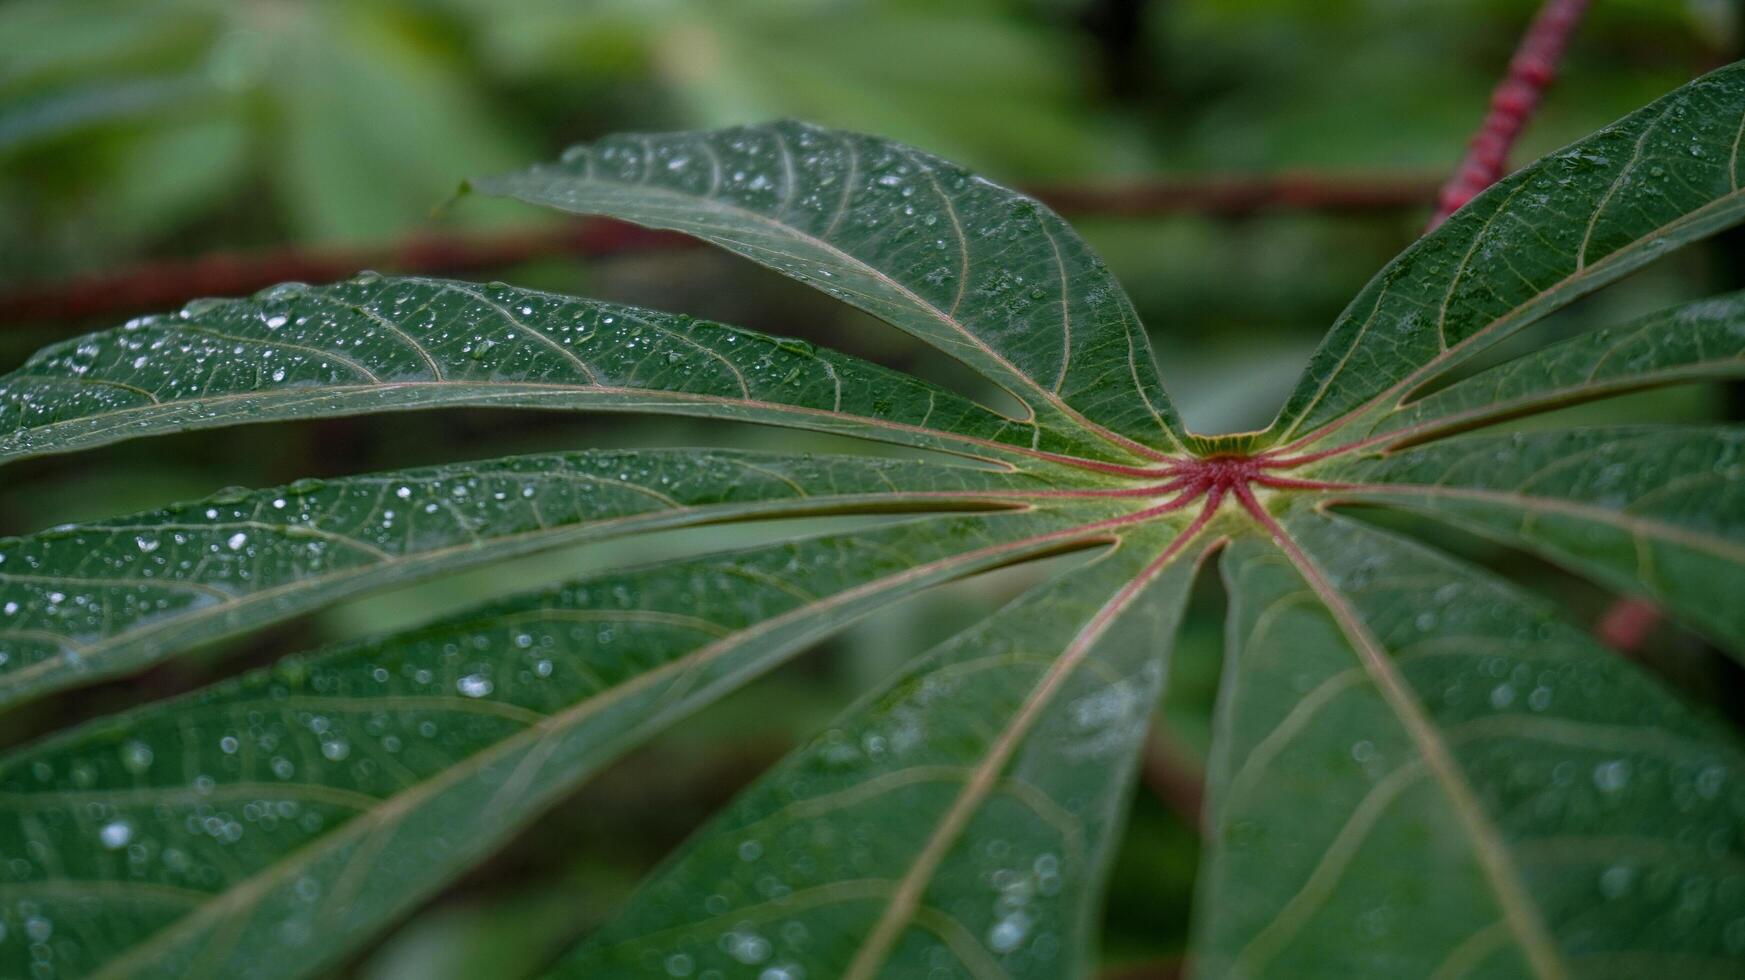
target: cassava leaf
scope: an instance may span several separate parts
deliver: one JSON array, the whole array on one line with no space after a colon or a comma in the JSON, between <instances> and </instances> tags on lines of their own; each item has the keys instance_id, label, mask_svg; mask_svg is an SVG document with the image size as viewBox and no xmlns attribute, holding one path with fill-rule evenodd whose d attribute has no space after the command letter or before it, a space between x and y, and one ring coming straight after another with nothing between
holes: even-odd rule
<instances>
[{"instance_id":1,"label":"cassava leaf","mask_svg":"<svg viewBox=\"0 0 1745 980\"><path fill-rule=\"evenodd\" d=\"M942 581L1085 543L1084 512L1038 511L939 518L596 577L561 589L493 605L419 629L302 660L81 728L0 762L0 845L11 858L0 871L8 912L27 909L54 933L41 941L64 974L105 978L290 977L317 971L488 851L596 768L647 735L857 616ZM0 942L0 974L26 976L34 946Z\"/></svg>"},{"instance_id":2,"label":"cassava leaf","mask_svg":"<svg viewBox=\"0 0 1745 980\"><path fill-rule=\"evenodd\" d=\"M1349 497L1408 508L1531 550L1615 588L1642 595L1745 656L1745 610L1735 598L1745 580L1745 428L1638 426L1463 437L1331 469L1357 482Z\"/></svg>"},{"instance_id":3,"label":"cassava leaf","mask_svg":"<svg viewBox=\"0 0 1745 980\"><path fill-rule=\"evenodd\" d=\"M1727 924L1745 912L1745 892L1725 886L1745 863L1745 793L1737 744L1688 712L1641 673L1557 619L1556 612L1484 573L1364 525L1296 505L1280 519L1279 542L1250 536L1232 546L1224 568L1233 606L1210 784L1215 832L1199 896L1197 975L1204 977L1640 977L1666 972L1705 977L1736 976L1741 952L1725 939Z\"/></svg>"},{"instance_id":4,"label":"cassava leaf","mask_svg":"<svg viewBox=\"0 0 1745 980\"><path fill-rule=\"evenodd\" d=\"M77 679L69 650L94 674L124 669L370 588L590 536L713 521L829 513L926 512L923 518L610 574L306 658L33 743L0 760L0 974L116 977L302 977L325 969L629 745L845 622L947 581L1065 550L1098 552L921 658L757 784L556 968L567 976L1083 978L1093 970L1098 892L1182 605L1199 559L1222 544L1232 609L1209 781L1213 811L1190 961L1205 979L1737 977L1745 968L1745 758L1727 725L1693 710L1519 588L1332 508L1378 504L1478 531L1659 603L1684 622L1744 650L1745 436L1737 427L1612 426L1569 431L1454 433L1622 390L1740 375L1745 299L1725 296L1566 341L1417 397L1474 350L1669 251L1745 218L1739 156L1745 65L1721 70L1502 183L1393 263L1344 313L1270 432L1221 438L1188 435L1167 403L1130 303L1086 245L1036 202L893 142L786 123L696 134L615 137L571 151L560 164L477 182L487 192L687 232L798 278L924 339L999 384L1027 408L1016 420L928 383L806 345L667 314L497 286L380 277L208 303L53 347L0 381L0 461L199 427L451 404L663 411L794 426L977 458L977 465L680 450L547 456L298 485L3 542L0 702Z\"/></svg>"},{"instance_id":5,"label":"cassava leaf","mask_svg":"<svg viewBox=\"0 0 1745 980\"><path fill-rule=\"evenodd\" d=\"M1683 245L1738 223L1745 215L1738 133L1745 122L1745 65L1732 65L1691 83L1607 128L1506 177L1400 255L1360 292L1329 332L1271 430L1276 441L1307 440L1320 432L1391 411L1400 397L1470 353Z\"/></svg>"},{"instance_id":6,"label":"cassava leaf","mask_svg":"<svg viewBox=\"0 0 1745 980\"><path fill-rule=\"evenodd\" d=\"M696 236L803 281L924 339L1003 387L1033 412L1038 427L1055 432L1097 431L1107 439L1103 454L1156 456L1152 447L1179 449L1182 429L1158 379L1148 340L1128 299L1102 262L1065 222L1038 202L927 154L891 141L789 121L700 133L619 136L570 148L560 163L471 182L476 189L584 214L603 215Z\"/></svg>"},{"instance_id":7,"label":"cassava leaf","mask_svg":"<svg viewBox=\"0 0 1745 980\"><path fill-rule=\"evenodd\" d=\"M1165 657L1203 541L1167 523L1133 535L1094 561L1037 588L914 664L749 790L642 891L620 918L560 964L554 976L747 975L864 978L879 976L1061 977L1083 975L1090 965L1098 894L1143 737L1165 673Z\"/></svg>"},{"instance_id":8,"label":"cassava leaf","mask_svg":"<svg viewBox=\"0 0 1745 980\"><path fill-rule=\"evenodd\" d=\"M808 345L683 316L497 285L366 275L328 287L278 286L245 300L202 300L173 315L141 318L120 329L94 334L45 349L0 382L0 460L81 449L145 435L244 423L460 405L659 412L781 424L959 452L1076 449L1073 434L1044 433L917 379Z\"/></svg>"},{"instance_id":9,"label":"cassava leaf","mask_svg":"<svg viewBox=\"0 0 1745 980\"><path fill-rule=\"evenodd\" d=\"M827 513L970 509L1017 505L1058 491L1044 476L935 463L846 456L798 457L718 450L646 450L520 457L221 494L205 501L95 524L73 525L0 543L0 707L55 689L130 670L196 644L294 616L366 590L583 540L663 528L753 518Z\"/></svg>"}]
</instances>

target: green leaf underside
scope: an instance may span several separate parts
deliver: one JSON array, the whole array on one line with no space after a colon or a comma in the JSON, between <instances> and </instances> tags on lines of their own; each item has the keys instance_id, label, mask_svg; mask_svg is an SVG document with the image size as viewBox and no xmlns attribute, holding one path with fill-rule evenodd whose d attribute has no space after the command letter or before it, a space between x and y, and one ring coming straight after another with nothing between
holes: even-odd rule
<instances>
[{"instance_id":1,"label":"green leaf underside","mask_svg":"<svg viewBox=\"0 0 1745 980\"><path fill-rule=\"evenodd\" d=\"M1097 898L1143 736L1162 685L1168 647L1202 544L1176 538L1173 528L1150 527L1126 536L1120 546L1036 589L914 663L750 789L647 884L622 915L557 967L561 977L686 975L838 977L1056 977L1084 975L1091 963ZM1174 542L1173 561L1157 563Z\"/></svg>"},{"instance_id":2,"label":"green leaf underside","mask_svg":"<svg viewBox=\"0 0 1745 980\"><path fill-rule=\"evenodd\" d=\"M199 643L279 621L367 590L583 540L684 525L824 513L970 509L1024 504L1026 494L1049 495L1071 471L1008 472L929 462L845 456L798 457L718 450L588 451L451 465L219 495L209 500L92 525L74 525L0 543L0 705L141 666Z\"/></svg>"},{"instance_id":3,"label":"green leaf underside","mask_svg":"<svg viewBox=\"0 0 1745 980\"><path fill-rule=\"evenodd\" d=\"M615 136L565 151L563 162L472 182L478 190L588 215L601 215L696 236L802 281L922 338L997 383L1034 411L1041 428L1067 431L1108 430L1121 441L1177 450L1182 428L1161 387L1147 338L1125 293L1103 263L1065 222L1041 204L935 157L891 141L788 121L702 133Z\"/></svg>"},{"instance_id":4,"label":"green leaf underside","mask_svg":"<svg viewBox=\"0 0 1745 980\"><path fill-rule=\"evenodd\" d=\"M149 317L47 348L0 382L0 460L93 447L146 435L247 423L459 405L653 412L772 423L948 451L996 454L1004 448L1072 453L1096 448L1083 437L1017 422L916 378L805 344L677 315L499 285L368 275L326 287L279 286L244 300L200 300L176 314Z\"/></svg>"},{"instance_id":5,"label":"green leaf underside","mask_svg":"<svg viewBox=\"0 0 1745 980\"><path fill-rule=\"evenodd\" d=\"M941 517L595 577L564 588L496 604L423 628L319 655L89 725L9 757L0 766L0 849L12 857L0 870L1 917L10 935L29 936L33 921L54 924L48 948L63 975L103 977L288 977L315 971L480 857L587 774L641 738L854 618L944 581L1085 542L1070 528L1107 513L1081 504L1074 508ZM0 975L26 975L29 943L0 943Z\"/></svg>"},{"instance_id":6,"label":"green leaf underside","mask_svg":"<svg viewBox=\"0 0 1745 980\"><path fill-rule=\"evenodd\" d=\"M1638 426L1461 437L1384 457L1344 464L1332 471L1360 485L1340 495L1410 509L1532 551L1609 586L1645 596L1683 622L1710 635L1736 653L1745 653L1745 610L1737 599L1745 576L1745 428Z\"/></svg>"},{"instance_id":7,"label":"green leaf underside","mask_svg":"<svg viewBox=\"0 0 1745 980\"><path fill-rule=\"evenodd\" d=\"M1330 330L1270 431L1282 442L1392 408L1395 400L1470 352L1640 267L1671 250L1735 224L1745 215L1739 133L1745 122L1745 65L1733 65L1709 74L1616 123L1505 178L1399 256L1362 290Z\"/></svg>"},{"instance_id":8,"label":"green leaf underside","mask_svg":"<svg viewBox=\"0 0 1745 980\"><path fill-rule=\"evenodd\" d=\"M1598 329L1499 364L1377 420L1372 430L1348 433L1354 441L1366 441L1374 435L1397 433L1402 440L1420 441L1453 431L1491 424L1498 420L1653 387L1682 383L1734 379L1745 376L1745 294L1732 294L1688 304L1638 319L1623 327Z\"/></svg>"},{"instance_id":9,"label":"green leaf underside","mask_svg":"<svg viewBox=\"0 0 1745 980\"><path fill-rule=\"evenodd\" d=\"M1727 736L1695 718L1641 673L1560 620L1555 611L1485 573L1389 534L1299 505L1280 520L1297 554L1256 536L1237 541L1224 560L1232 608L1209 786L1215 831L1201 883L1196 970L1206 978L1386 976L1430 978L1736 976L1745 957L1733 924L1744 914L1745 784L1739 751Z\"/></svg>"}]
</instances>

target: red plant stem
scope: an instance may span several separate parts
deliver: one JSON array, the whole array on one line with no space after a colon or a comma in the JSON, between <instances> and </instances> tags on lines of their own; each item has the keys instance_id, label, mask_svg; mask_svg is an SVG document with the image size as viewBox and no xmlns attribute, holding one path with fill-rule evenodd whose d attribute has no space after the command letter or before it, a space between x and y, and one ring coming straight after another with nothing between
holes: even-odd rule
<instances>
[{"instance_id":1,"label":"red plant stem","mask_svg":"<svg viewBox=\"0 0 1745 980\"><path fill-rule=\"evenodd\" d=\"M1460 414L1427 420L1314 452L1294 455L1285 455L1292 446L1302 444L1325 435L1330 428L1309 435L1286 446L1279 447L1262 454L1260 466L1267 468L1293 468L1322 460L1363 450L1379 445L1385 445L1388 450L1396 450L1416 440L1425 432L1454 428L1452 424L1481 413L1469 412L1464 417Z\"/></svg>"},{"instance_id":2,"label":"red plant stem","mask_svg":"<svg viewBox=\"0 0 1745 980\"><path fill-rule=\"evenodd\" d=\"M1470 143L1466 156L1440 195L1438 207L1425 231L1434 230L1456 211L1502 177L1506 171L1509 152L1552 80L1565 48L1588 5L1588 0L1546 0L1522 39L1503 81L1493 93L1490 109L1480 129ZM1606 645L1627 655L1639 649L1661 618L1657 608L1644 600L1627 597L1615 600L1594 626L1595 635ZM1302 462L1360 448L1363 442L1296 459Z\"/></svg>"},{"instance_id":3,"label":"red plant stem","mask_svg":"<svg viewBox=\"0 0 1745 980\"><path fill-rule=\"evenodd\" d=\"M1662 619L1659 609L1648 601L1633 596L1616 599L1600 618L1594 629L1596 636L1607 646L1623 654L1633 654L1641 648Z\"/></svg>"},{"instance_id":4,"label":"red plant stem","mask_svg":"<svg viewBox=\"0 0 1745 980\"><path fill-rule=\"evenodd\" d=\"M1203 492L1203 488L1194 486L1194 481L1184 478L1160 484L1152 484L1130 487L1057 489L1053 490L991 490L971 492L963 491L924 491L900 494L905 499L936 499L967 502L990 500L1070 499L1105 498L1159 497L1192 487L1196 493Z\"/></svg>"},{"instance_id":5,"label":"red plant stem","mask_svg":"<svg viewBox=\"0 0 1745 980\"><path fill-rule=\"evenodd\" d=\"M1154 961L1129 964L1105 968L1098 975L1098 980L1178 980L1185 975L1186 961L1181 958L1169 958Z\"/></svg>"},{"instance_id":6,"label":"red plant stem","mask_svg":"<svg viewBox=\"0 0 1745 980\"><path fill-rule=\"evenodd\" d=\"M167 309L200 297L242 295L284 281L329 282L367 268L416 274L445 274L503 267L536 258L563 255L595 257L696 244L691 238L602 219L589 219L545 229L508 232L424 232L384 246L325 249L282 248L256 252L220 252L190 259L158 261L57 282L23 287L0 296L0 321L57 321ZM1178 178L1104 187L1035 187L1031 192L1060 211L1077 216L1144 217L1182 213L1234 216L1269 210L1298 210L1337 213L1384 212L1416 207L1435 198L1435 180L1423 177L1285 174L1253 177Z\"/></svg>"},{"instance_id":7,"label":"red plant stem","mask_svg":"<svg viewBox=\"0 0 1745 980\"><path fill-rule=\"evenodd\" d=\"M1507 74L1492 94L1489 111L1476 135L1470 141L1466 155L1441 193L1438 206L1425 231L1435 230L1447 218L1504 175L1512 147L1555 76L1562 53L1588 5L1588 0L1546 0L1524 35L1510 63Z\"/></svg>"},{"instance_id":8,"label":"red plant stem","mask_svg":"<svg viewBox=\"0 0 1745 980\"><path fill-rule=\"evenodd\" d=\"M1292 455L1285 455L1291 447L1285 446L1263 452L1257 459L1257 466L1263 469L1290 469L1346 453L1362 443L1350 443L1311 453Z\"/></svg>"},{"instance_id":9,"label":"red plant stem","mask_svg":"<svg viewBox=\"0 0 1745 980\"><path fill-rule=\"evenodd\" d=\"M1235 493L1239 502L1245 511L1263 527L1276 536L1281 535L1283 531L1276 522L1260 503L1246 484L1240 484L1235 489Z\"/></svg>"},{"instance_id":10,"label":"red plant stem","mask_svg":"<svg viewBox=\"0 0 1745 980\"><path fill-rule=\"evenodd\" d=\"M1416 207L1435 199L1438 184L1434 176L1370 174L1325 174L1284 172L1272 175L1192 177L1148 180L1108 186L1031 185L1027 191L1061 213L1078 217L1141 217L1180 214L1238 217L1266 211L1301 211L1342 214L1390 212Z\"/></svg>"},{"instance_id":11,"label":"red plant stem","mask_svg":"<svg viewBox=\"0 0 1745 980\"><path fill-rule=\"evenodd\" d=\"M0 296L0 320L64 320L171 308L200 297L241 295L285 281L325 282L343 278L370 267L413 273L456 272L501 267L549 255L566 254L594 257L692 245L693 239L613 221L587 219L541 230L482 234L418 234L386 247L315 250L288 248L254 252L220 252L188 260L165 260L21 290Z\"/></svg>"},{"instance_id":12,"label":"red plant stem","mask_svg":"<svg viewBox=\"0 0 1745 980\"><path fill-rule=\"evenodd\" d=\"M1173 739L1159 722L1154 722L1148 734L1141 762L1141 777L1148 789L1169 809L1196 831L1204 832L1204 775L1190 758L1188 752Z\"/></svg>"},{"instance_id":13,"label":"red plant stem","mask_svg":"<svg viewBox=\"0 0 1745 980\"><path fill-rule=\"evenodd\" d=\"M1588 0L1545 0L1521 39L1502 82L1493 91L1489 111L1468 146L1467 153L1440 193L1438 205L1424 232L1429 233L1505 174L1511 149L1554 78L1563 53L1588 4ZM1290 456L1282 455L1307 439L1262 454L1263 467L1293 467L1351 452L1380 441L1402 438L1402 433L1395 432L1313 453ZM1305 438L1324 437L1336 424Z\"/></svg>"},{"instance_id":14,"label":"red plant stem","mask_svg":"<svg viewBox=\"0 0 1745 980\"><path fill-rule=\"evenodd\" d=\"M1142 478L1149 478L1172 475L1177 472L1173 465L1158 467L1143 467L1120 464L1052 452L1032 450L1025 453L1036 458L1101 473ZM996 444L994 448L1005 448Z\"/></svg>"}]
</instances>

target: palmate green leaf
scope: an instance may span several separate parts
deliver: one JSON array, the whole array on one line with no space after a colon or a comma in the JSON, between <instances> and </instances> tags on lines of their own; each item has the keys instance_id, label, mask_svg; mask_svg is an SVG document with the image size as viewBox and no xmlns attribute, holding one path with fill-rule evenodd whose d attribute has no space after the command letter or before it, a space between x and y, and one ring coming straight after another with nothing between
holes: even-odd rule
<instances>
[{"instance_id":1,"label":"palmate green leaf","mask_svg":"<svg viewBox=\"0 0 1745 980\"><path fill-rule=\"evenodd\" d=\"M1102 551L924 657L757 785L557 968L561 976L1084 977L1092 968L1097 891L1193 567L1224 542L1232 615L1211 777L1213 826L1191 959L1206 978L1734 976L1745 970L1745 792L1737 740L1509 584L1329 509L1347 503L1404 508L1536 551L1614 589L1642 592L1725 643L1745 638L1732 596L1743 584L1738 429L1618 427L1530 435L1450 434L1577 401L1658 384L1737 376L1745 302L1727 297L1565 342L1412 400L1480 346L1694 238L1745 219L1737 177L1745 66L1713 74L1499 186L1389 267L1350 307L1270 432L1222 439L1185 434L1164 397L1131 305L1085 244L1035 202L895 143L788 123L699 134L616 137L572 151L561 164L478 182L488 192L694 234L809 283L932 343L1010 392L1027 410L1016 420L924 382L806 345L666 314L509 288L371 276L324 289L288 285L245 301L212 301L52 348L0 381L0 461L187 428L452 404L640 410L797 426L974 458L976 465L771 458L705 451L541 457L230 495L186 509L6 541L7 638L55 684L70 682L62 640L109 645L115 671L363 589L593 534L753 517L924 510L925 519L609 575L322 655L77 729L0 758L0 974L293 977L322 971L619 751L843 622L945 581L1059 551Z\"/></svg>"},{"instance_id":2,"label":"palmate green leaf","mask_svg":"<svg viewBox=\"0 0 1745 980\"><path fill-rule=\"evenodd\" d=\"M31 942L0 942L0 976L23 976L45 961L62 977L291 977L317 971L485 853L585 776L638 740L852 619L940 582L1097 540L1078 528L1110 508L1074 508L942 517L596 577L547 593L506 601L416 630L319 655L93 724L8 757L0 766L1 925Z\"/></svg>"},{"instance_id":3,"label":"palmate green leaf","mask_svg":"<svg viewBox=\"0 0 1745 980\"><path fill-rule=\"evenodd\" d=\"M653 976L904 977L1059 977L1084 975L1090 966L1097 898L1148 721L1164 678L1167 649L1205 540L1177 532L1182 520L1134 532L1096 560L1040 586L920 660L783 763L743 796L643 890L621 917L561 962L555 977Z\"/></svg>"},{"instance_id":4,"label":"palmate green leaf","mask_svg":"<svg viewBox=\"0 0 1745 980\"><path fill-rule=\"evenodd\" d=\"M798 457L719 450L645 450L530 456L226 493L200 502L94 524L74 525L0 542L0 705L135 668L200 643L291 617L367 590L584 540L671 527L753 518L849 512L970 509L1015 506L1059 491L1048 476L938 463L843 456Z\"/></svg>"},{"instance_id":5,"label":"palmate green leaf","mask_svg":"<svg viewBox=\"0 0 1745 980\"><path fill-rule=\"evenodd\" d=\"M202 300L173 315L140 318L120 329L93 334L45 349L0 381L0 460L88 448L144 435L236 424L460 405L653 412L771 423L959 452L1076 451L1074 438L1018 422L920 380L812 346L678 315L497 285L370 275L326 287L278 286L245 300Z\"/></svg>"},{"instance_id":6,"label":"palmate green leaf","mask_svg":"<svg viewBox=\"0 0 1745 980\"><path fill-rule=\"evenodd\" d=\"M1161 387L1145 333L1126 295L1099 258L1058 216L1033 199L970 174L961 168L896 142L789 121L700 133L619 136L570 148L561 163L471 182L473 188L582 214L602 215L697 236L816 287L933 344L1003 387L1031 410L1042 430L1104 436L1103 453L1156 455L1149 447L1180 448L1182 428Z\"/></svg>"},{"instance_id":7,"label":"palmate green leaf","mask_svg":"<svg viewBox=\"0 0 1745 980\"><path fill-rule=\"evenodd\" d=\"M1203 977L1564 977L1737 977L1745 891L1737 887L1745 859L1745 760L1734 741L1693 716L1641 673L1559 620L1555 611L1487 574L1380 531L1299 504L1280 517L1279 541L1250 537L1233 544L1224 568L1233 603L1210 786L1215 832L1200 891L1196 975Z\"/></svg>"},{"instance_id":8,"label":"palmate green leaf","mask_svg":"<svg viewBox=\"0 0 1745 980\"><path fill-rule=\"evenodd\" d=\"M1745 66L1732 65L1693 82L1606 129L1503 179L1389 264L1340 315L1269 432L1275 441L1314 441L1348 424L1391 411L1398 399L1469 353L1617 279L1673 249L1738 223L1745 214L1739 133L1745 122Z\"/></svg>"},{"instance_id":9,"label":"palmate green leaf","mask_svg":"<svg viewBox=\"0 0 1745 980\"><path fill-rule=\"evenodd\" d=\"M1737 600L1745 575L1745 427L1636 426L1464 437L1329 469L1356 483L1347 496L1419 511L1535 552L1615 588L1642 595L1745 656L1745 610Z\"/></svg>"}]
</instances>

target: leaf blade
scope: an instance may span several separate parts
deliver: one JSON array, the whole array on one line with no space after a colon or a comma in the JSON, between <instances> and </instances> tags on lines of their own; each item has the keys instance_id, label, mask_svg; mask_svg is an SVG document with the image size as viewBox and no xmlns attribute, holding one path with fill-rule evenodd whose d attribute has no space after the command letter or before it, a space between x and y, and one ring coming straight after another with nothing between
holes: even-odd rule
<instances>
[{"instance_id":1,"label":"leaf blade","mask_svg":"<svg viewBox=\"0 0 1745 980\"><path fill-rule=\"evenodd\" d=\"M970 455L1031 458L1048 451L1071 454L1081 449L1070 437L1052 436L915 378L804 344L678 315L497 285L366 275L326 287L283 284L247 300L199 300L174 316L150 317L48 348L0 381L0 461L98 446L144 435L243 423L456 405L482 405L675 413L788 425Z\"/></svg>"},{"instance_id":2,"label":"leaf blade","mask_svg":"<svg viewBox=\"0 0 1745 980\"><path fill-rule=\"evenodd\" d=\"M450 465L238 493L100 524L75 525L0 542L0 604L8 618L0 633L0 708L53 690L132 670L197 645L296 616L359 593L580 541L703 523L812 514L1016 507L1060 493L1049 478L928 462L837 456L800 457L719 450L586 451Z\"/></svg>"},{"instance_id":3,"label":"leaf blade","mask_svg":"<svg viewBox=\"0 0 1745 980\"><path fill-rule=\"evenodd\" d=\"M1644 317L1622 327L1595 330L1500 364L1410 404L1397 413L1377 419L1371 434L1362 435L1359 442L1416 443L1502 420L1664 385L1732 379L1745 375L1745 296L1733 294L1695 302Z\"/></svg>"},{"instance_id":4,"label":"leaf blade","mask_svg":"<svg viewBox=\"0 0 1745 980\"><path fill-rule=\"evenodd\" d=\"M570 148L560 164L472 181L471 186L485 193L692 234L807 283L906 330L969 365L1030 407L1044 428L1095 432L1122 458L1158 456L1152 445L1180 450L1182 428L1156 374L1148 341L1120 285L1070 227L1042 205L936 158L890 141L790 121L709 132L621 136Z\"/></svg>"}]
</instances>

